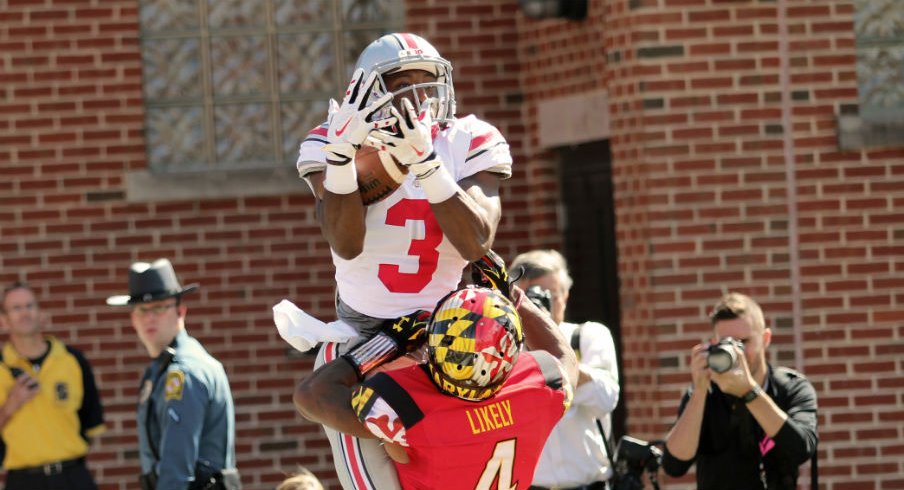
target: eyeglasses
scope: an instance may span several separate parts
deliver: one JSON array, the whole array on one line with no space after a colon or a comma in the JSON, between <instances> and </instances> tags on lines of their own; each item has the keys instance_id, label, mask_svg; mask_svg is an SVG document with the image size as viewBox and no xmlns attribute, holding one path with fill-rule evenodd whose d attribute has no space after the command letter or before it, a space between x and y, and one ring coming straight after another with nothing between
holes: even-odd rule
<instances>
[{"instance_id":1,"label":"eyeglasses","mask_svg":"<svg viewBox=\"0 0 904 490\"><path fill-rule=\"evenodd\" d=\"M152 306L138 306L133 309L133 312L140 316L145 316L151 314L155 315L160 315L164 313L171 308L174 308L178 306L178 303L167 303L169 304L164 304Z\"/></svg>"}]
</instances>

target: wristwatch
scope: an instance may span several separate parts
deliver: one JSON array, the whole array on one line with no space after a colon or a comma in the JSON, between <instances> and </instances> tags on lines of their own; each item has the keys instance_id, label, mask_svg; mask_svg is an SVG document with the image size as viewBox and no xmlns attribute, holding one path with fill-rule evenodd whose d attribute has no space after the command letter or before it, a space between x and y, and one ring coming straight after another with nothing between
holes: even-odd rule
<instances>
[{"instance_id":1,"label":"wristwatch","mask_svg":"<svg viewBox=\"0 0 904 490\"><path fill-rule=\"evenodd\" d=\"M755 385L754 387L741 398L744 403L748 404L757 398L758 398L762 391L761 387L759 385Z\"/></svg>"}]
</instances>

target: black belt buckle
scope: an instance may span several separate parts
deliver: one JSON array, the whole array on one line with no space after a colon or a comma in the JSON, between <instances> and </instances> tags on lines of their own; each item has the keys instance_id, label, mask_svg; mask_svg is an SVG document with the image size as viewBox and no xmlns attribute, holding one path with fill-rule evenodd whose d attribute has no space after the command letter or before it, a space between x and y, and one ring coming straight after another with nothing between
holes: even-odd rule
<instances>
[{"instance_id":1,"label":"black belt buckle","mask_svg":"<svg viewBox=\"0 0 904 490\"><path fill-rule=\"evenodd\" d=\"M59 474L63 472L64 465L62 461L46 464L41 467L45 476L49 476Z\"/></svg>"}]
</instances>

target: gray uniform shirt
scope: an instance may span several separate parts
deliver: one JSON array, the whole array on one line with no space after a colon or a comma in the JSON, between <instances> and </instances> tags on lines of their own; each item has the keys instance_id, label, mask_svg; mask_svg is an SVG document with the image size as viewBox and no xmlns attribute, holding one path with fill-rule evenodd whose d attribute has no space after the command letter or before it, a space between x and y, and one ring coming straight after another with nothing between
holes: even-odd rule
<instances>
[{"instance_id":1,"label":"gray uniform shirt","mask_svg":"<svg viewBox=\"0 0 904 490\"><path fill-rule=\"evenodd\" d=\"M175 351L174 357L166 351L150 363L143 376L138 407L138 423L141 470L144 475L153 470L158 474L157 490L184 490L194 478L196 462L204 461L215 469L235 468L234 437L235 430L233 401L227 377L222 364L210 355L199 342L182 330L171 345Z\"/></svg>"}]
</instances>

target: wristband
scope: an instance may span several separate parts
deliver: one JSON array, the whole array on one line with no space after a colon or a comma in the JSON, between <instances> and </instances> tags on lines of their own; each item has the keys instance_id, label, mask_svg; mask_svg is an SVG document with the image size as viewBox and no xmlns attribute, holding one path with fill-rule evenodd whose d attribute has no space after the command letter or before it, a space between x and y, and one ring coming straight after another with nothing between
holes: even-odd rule
<instances>
[{"instance_id":1,"label":"wristband","mask_svg":"<svg viewBox=\"0 0 904 490\"><path fill-rule=\"evenodd\" d=\"M374 368L384 363L397 357L399 351L397 342L389 336L383 333L377 333L374 337L357 346L349 352L340 356L350 363L355 370L359 379L363 379L364 375Z\"/></svg>"},{"instance_id":2,"label":"wristband","mask_svg":"<svg viewBox=\"0 0 904 490\"><path fill-rule=\"evenodd\" d=\"M452 176L439 160L412 165L412 169L416 175L418 174L416 166L427 166L427 164L439 164L417 177L417 180L424 191L429 203L434 204L444 202L456 194L461 189Z\"/></svg>"},{"instance_id":3,"label":"wristband","mask_svg":"<svg viewBox=\"0 0 904 490\"><path fill-rule=\"evenodd\" d=\"M343 195L353 193L358 189L357 174L354 158L349 162L341 165L329 164L327 165L323 184L325 189L331 193Z\"/></svg>"}]
</instances>

